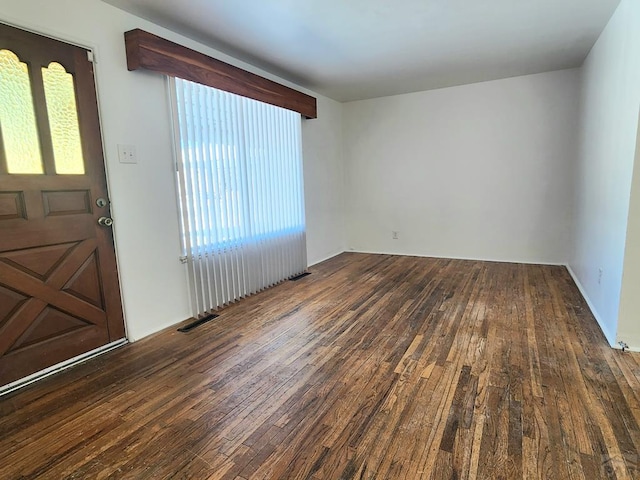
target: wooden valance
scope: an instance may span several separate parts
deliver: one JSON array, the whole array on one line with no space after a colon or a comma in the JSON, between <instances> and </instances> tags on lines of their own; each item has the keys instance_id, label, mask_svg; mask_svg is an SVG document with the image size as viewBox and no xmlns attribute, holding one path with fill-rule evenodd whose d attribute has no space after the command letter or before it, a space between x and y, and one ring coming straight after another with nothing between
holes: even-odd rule
<instances>
[{"instance_id":1,"label":"wooden valance","mask_svg":"<svg viewBox=\"0 0 640 480\"><path fill-rule=\"evenodd\" d=\"M317 105L316 98L208 56L201 53L139 29L125 32L125 40L128 70L146 69L195 82L298 112L307 118L317 118Z\"/></svg>"}]
</instances>

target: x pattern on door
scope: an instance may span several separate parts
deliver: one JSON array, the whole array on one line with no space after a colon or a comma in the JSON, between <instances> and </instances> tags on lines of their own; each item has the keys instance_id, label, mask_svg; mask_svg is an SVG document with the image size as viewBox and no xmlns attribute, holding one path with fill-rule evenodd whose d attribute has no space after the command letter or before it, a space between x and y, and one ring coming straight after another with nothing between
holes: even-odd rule
<instances>
[{"instance_id":1,"label":"x pattern on door","mask_svg":"<svg viewBox=\"0 0 640 480\"><path fill-rule=\"evenodd\" d=\"M6 334L0 336L0 356L79 330L96 326L104 329L106 325L106 316L102 297L96 250L97 244L95 239L91 238L80 242L21 250L0 254L0 330L5 330Z\"/></svg>"}]
</instances>

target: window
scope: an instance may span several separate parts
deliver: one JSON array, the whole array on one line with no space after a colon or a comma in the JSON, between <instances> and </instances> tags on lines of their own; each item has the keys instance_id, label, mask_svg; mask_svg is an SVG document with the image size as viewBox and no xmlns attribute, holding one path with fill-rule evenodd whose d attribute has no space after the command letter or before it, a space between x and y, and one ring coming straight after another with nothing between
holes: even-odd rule
<instances>
[{"instance_id":1,"label":"window","mask_svg":"<svg viewBox=\"0 0 640 480\"><path fill-rule=\"evenodd\" d=\"M301 114L182 79L172 79L179 157L178 171L184 247L189 266L195 313L200 314L302 272L306 267L306 257L301 148Z\"/></svg>"},{"instance_id":2,"label":"window","mask_svg":"<svg viewBox=\"0 0 640 480\"><path fill-rule=\"evenodd\" d=\"M37 126L37 114L47 113L47 132L52 144L53 169L56 174L68 174L81 175L85 173L77 110L74 78L60 63L52 62L46 67L41 67L42 83L32 84L28 64L21 61L15 53L6 49L0 49L0 131L7 172L11 174L45 174L41 144ZM32 88L43 89L46 107L33 101Z\"/></svg>"},{"instance_id":3,"label":"window","mask_svg":"<svg viewBox=\"0 0 640 480\"><path fill-rule=\"evenodd\" d=\"M16 174L43 174L42 160L39 145L35 112L31 89L31 83L27 64L23 62L11 51L4 49L0 51L0 125L8 173Z\"/></svg>"}]
</instances>

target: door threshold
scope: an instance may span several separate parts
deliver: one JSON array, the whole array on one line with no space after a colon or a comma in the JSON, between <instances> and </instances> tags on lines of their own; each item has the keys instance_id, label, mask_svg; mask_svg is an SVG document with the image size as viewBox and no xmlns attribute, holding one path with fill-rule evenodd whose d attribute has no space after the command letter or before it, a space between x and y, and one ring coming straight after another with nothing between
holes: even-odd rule
<instances>
[{"instance_id":1,"label":"door threshold","mask_svg":"<svg viewBox=\"0 0 640 480\"><path fill-rule=\"evenodd\" d=\"M52 366L3 386L0 386L0 396L2 396L29 385L35 382L79 364L129 343L127 339L123 338L65 361Z\"/></svg>"}]
</instances>

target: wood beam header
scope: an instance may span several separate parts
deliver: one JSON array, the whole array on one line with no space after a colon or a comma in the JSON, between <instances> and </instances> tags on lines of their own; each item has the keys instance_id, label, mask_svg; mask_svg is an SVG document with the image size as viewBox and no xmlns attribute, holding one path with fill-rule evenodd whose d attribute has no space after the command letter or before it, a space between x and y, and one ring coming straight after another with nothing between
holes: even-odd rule
<instances>
[{"instance_id":1,"label":"wood beam header","mask_svg":"<svg viewBox=\"0 0 640 480\"><path fill-rule=\"evenodd\" d=\"M125 32L125 40L128 70L146 69L195 82L298 112L306 118L317 118L317 105L316 98L247 71L218 60L196 51L139 29Z\"/></svg>"}]
</instances>

